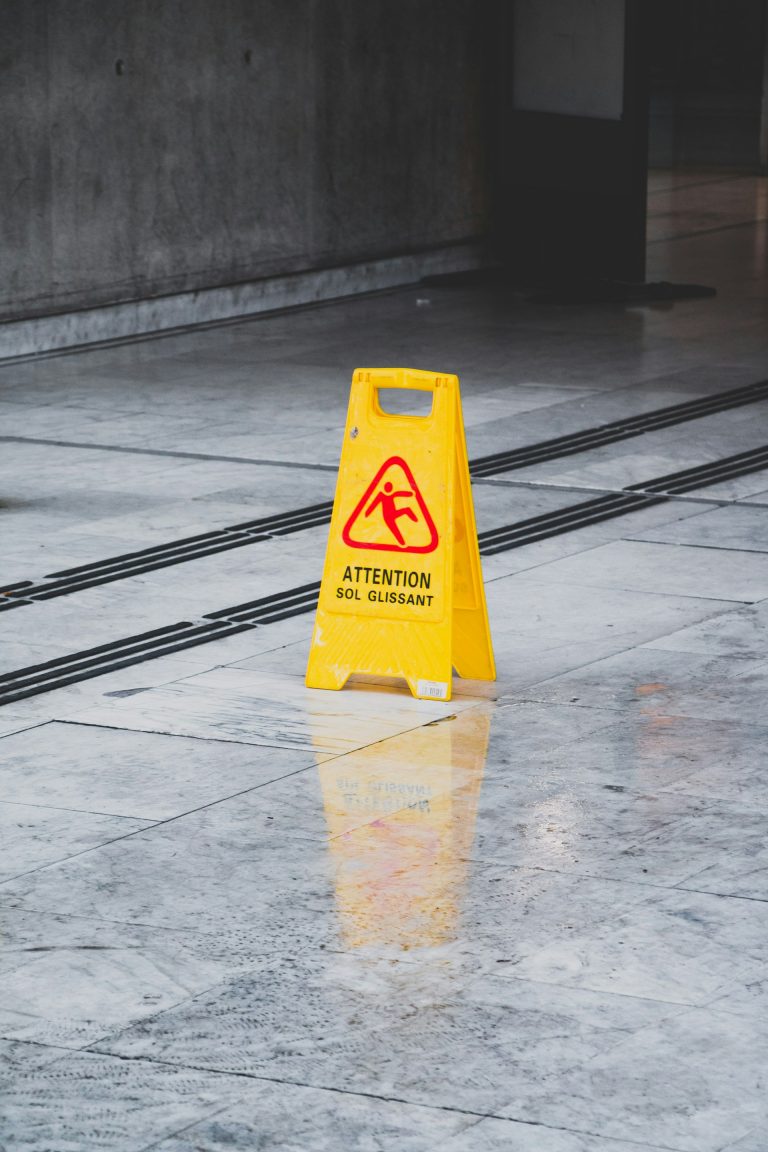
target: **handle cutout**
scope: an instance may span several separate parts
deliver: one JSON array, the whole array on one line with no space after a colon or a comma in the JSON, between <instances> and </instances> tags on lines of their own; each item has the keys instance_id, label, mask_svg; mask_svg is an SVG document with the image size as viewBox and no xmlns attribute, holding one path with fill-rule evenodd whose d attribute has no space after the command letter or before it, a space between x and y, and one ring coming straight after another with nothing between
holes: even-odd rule
<instances>
[{"instance_id":1,"label":"handle cutout","mask_svg":"<svg viewBox=\"0 0 768 1152\"><path fill-rule=\"evenodd\" d=\"M404 415L424 418L432 415L434 394L432 390L409 388L408 389L380 387L376 389L376 402L380 411L386 415Z\"/></svg>"}]
</instances>

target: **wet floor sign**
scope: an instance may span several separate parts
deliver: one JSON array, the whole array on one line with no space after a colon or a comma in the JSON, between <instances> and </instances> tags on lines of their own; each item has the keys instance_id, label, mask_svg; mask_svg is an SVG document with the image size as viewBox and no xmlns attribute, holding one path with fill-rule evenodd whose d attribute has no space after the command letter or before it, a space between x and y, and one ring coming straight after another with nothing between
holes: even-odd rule
<instances>
[{"instance_id":1,"label":"wet floor sign","mask_svg":"<svg viewBox=\"0 0 768 1152\"><path fill-rule=\"evenodd\" d=\"M360 369L354 373L329 539L306 680L309 687L339 690L353 672L404 678L416 698L450 700L453 668L463 677L493 681L495 673L480 564L457 376L402 369ZM379 389L402 389L432 393L432 408L428 415L386 413L380 404Z\"/></svg>"}]
</instances>

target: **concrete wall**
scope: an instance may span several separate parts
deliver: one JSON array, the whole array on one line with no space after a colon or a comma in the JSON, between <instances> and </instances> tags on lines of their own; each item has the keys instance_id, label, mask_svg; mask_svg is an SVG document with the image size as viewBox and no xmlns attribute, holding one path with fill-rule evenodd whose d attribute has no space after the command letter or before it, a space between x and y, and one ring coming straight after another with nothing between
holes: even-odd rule
<instances>
[{"instance_id":1,"label":"concrete wall","mask_svg":"<svg viewBox=\"0 0 768 1152\"><path fill-rule=\"evenodd\" d=\"M449 244L482 233L486 215L483 2L476 0L4 0L0 6L0 137L6 142L0 173L0 321L235 283Z\"/></svg>"}]
</instances>

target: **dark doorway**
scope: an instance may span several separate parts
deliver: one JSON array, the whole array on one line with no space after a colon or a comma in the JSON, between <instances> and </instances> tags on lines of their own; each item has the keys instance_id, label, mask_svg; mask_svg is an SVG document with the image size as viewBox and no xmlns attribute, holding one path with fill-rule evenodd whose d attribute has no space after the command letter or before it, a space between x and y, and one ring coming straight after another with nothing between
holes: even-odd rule
<instances>
[{"instance_id":1,"label":"dark doorway","mask_svg":"<svg viewBox=\"0 0 768 1152\"><path fill-rule=\"evenodd\" d=\"M735 168L755 171L761 164L761 123L766 53L766 0L648 0L650 75L650 165L656 168Z\"/></svg>"},{"instance_id":2,"label":"dark doorway","mask_svg":"<svg viewBox=\"0 0 768 1152\"><path fill-rule=\"evenodd\" d=\"M515 280L531 284L577 284L610 280L643 281L645 272L645 244L648 88L646 0L516 0L506 8L502 30L504 90L502 100L496 214L498 243L506 269Z\"/></svg>"}]
</instances>

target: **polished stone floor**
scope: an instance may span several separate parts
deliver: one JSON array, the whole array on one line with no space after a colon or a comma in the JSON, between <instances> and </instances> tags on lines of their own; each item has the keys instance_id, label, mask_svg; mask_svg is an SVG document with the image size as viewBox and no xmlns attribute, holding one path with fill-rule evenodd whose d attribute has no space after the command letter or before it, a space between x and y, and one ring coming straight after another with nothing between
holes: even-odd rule
<instances>
[{"instance_id":1,"label":"polished stone floor","mask_svg":"<svg viewBox=\"0 0 768 1152\"><path fill-rule=\"evenodd\" d=\"M357 1152L763 1152L768 1146L768 468L755 469L620 516L487 556L483 563L499 681L459 683L452 703L416 701L395 684L353 684L341 694L309 691L302 684L312 615L299 615L31 696L0 709L0 1147L7 1152ZM0 366L0 582L4 586L331 498L351 372L357 365L402 364L460 374L470 457L484 456L755 383L768 377L768 181L748 177L658 172L651 181L648 278L716 286L717 297L651 305L536 305L482 288L417 287L241 323ZM327 529L322 525L21 606L0 616L1 675L320 579ZM473 493L481 532L768 444L767 399L477 481Z\"/></svg>"}]
</instances>

